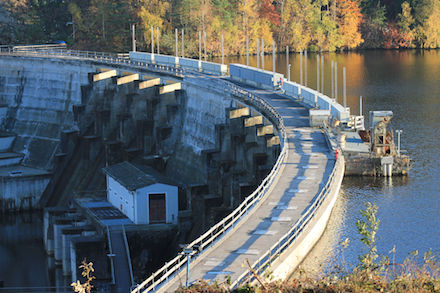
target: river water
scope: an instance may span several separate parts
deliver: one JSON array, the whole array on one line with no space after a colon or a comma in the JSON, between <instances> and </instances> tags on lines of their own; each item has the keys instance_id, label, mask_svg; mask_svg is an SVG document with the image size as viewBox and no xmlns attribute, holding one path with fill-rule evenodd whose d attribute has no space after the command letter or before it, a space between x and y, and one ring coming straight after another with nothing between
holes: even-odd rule
<instances>
[{"instance_id":1,"label":"river water","mask_svg":"<svg viewBox=\"0 0 440 293\"><path fill-rule=\"evenodd\" d=\"M359 96L363 95L363 112L378 110L390 110L394 112L392 123L394 129L403 130L401 141L402 147L413 160L414 164L410 174L404 177L376 178L346 177L343 181L342 188L324 235L305 261L304 266L314 269L321 264L333 260L340 261L343 255L347 263L352 266L358 264L358 255L365 253L360 242L355 223L361 217L359 212L365 202L375 203L379 208L377 216L381 221L378 234L378 253L395 258L395 262L401 262L414 250L425 252L432 248L434 253L440 254L440 141L437 134L440 124L440 51L412 51L377 51L330 53L324 53L324 93L331 96L331 59L338 63L338 101L342 104L342 68L346 66L347 78L347 105L355 115L359 112ZM55 269L46 258L44 250L41 214L25 213L16 216L0 215L0 280L4 281L4 287L27 287L56 286ZM307 86L316 89L317 80L316 54L308 54L307 67ZM300 82L300 63L299 54L291 54L289 58L291 65L291 80ZM286 56L279 54L276 58L276 71L286 74ZM225 58L225 63L239 63L246 64L246 59L242 57ZM272 70L272 56L265 56L265 70ZM350 244L343 254L340 242L350 238ZM250 58L250 66L257 66L256 56ZM388 255L395 245L395 255Z\"/></svg>"},{"instance_id":2,"label":"river water","mask_svg":"<svg viewBox=\"0 0 440 293\"><path fill-rule=\"evenodd\" d=\"M431 250L440 255L440 140L437 132L440 128L440 51L436 50L429 51L411 50L409 51L375 51L336 53L324 53L324 93L331 97L331 60L337 62L338 73L338 101L342 104L343 83L342 78L343 67L346 67L346 80L347 104L353 114L359 114L359 96L363 96L363 114L376 110L393 110L392 127L396 130L402 130L401 147L414 161L413 167L408 176L387 178L345 177L343 181L340 194L323 237L308 256L302 266L308 269L317 269L322 263L340 263L344 258L348 268L358 264L358 256L367 253L361 243L355 224L357 220L362 219L359 210L364 209L364 203L368 202L375 203L378 207L377 217L381 222L379 227L377 244L379 253L401 263L415 250L423 253ZM307 69L307 86L317 89L317 73L316 54L308 54ZM289 58L291 65L291 80L300 82L300 63L299 54L291 54ZM276 71L286 74L286 57L281 55L276 58ZM266 56L265 69L272 71L272 56ZM348 237L350 241L348 248L343 252L341 244ZM231 61L246 64L246 58L237 58ZM256 59L252 58L249 65L256 66ZM395 246L395 253L389 253ZM303 84L305 80L303 68Z\"/></svg>"}]
</instances>

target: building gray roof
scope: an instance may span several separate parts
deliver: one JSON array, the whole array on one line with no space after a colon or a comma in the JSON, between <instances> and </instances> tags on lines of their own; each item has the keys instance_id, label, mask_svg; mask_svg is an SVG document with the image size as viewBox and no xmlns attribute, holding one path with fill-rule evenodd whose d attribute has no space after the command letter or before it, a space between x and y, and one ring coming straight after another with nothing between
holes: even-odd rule
<instances>
[{"instance_id":1,"label":"building gray roof","mask_svg":"<svg viewBox=\"0 0 440 293\"><path fill-rule=\"evenodd\" d=\"M117 164L101 169L105 174L111 177L129 190L134 191L140 188L148 186L159 183L175 186L179 186L179 184L170 178L160 173L152 168L148 166L140 165L136 164L132 164L128 162L125 162Z\"/></svg>"}]
</instances>

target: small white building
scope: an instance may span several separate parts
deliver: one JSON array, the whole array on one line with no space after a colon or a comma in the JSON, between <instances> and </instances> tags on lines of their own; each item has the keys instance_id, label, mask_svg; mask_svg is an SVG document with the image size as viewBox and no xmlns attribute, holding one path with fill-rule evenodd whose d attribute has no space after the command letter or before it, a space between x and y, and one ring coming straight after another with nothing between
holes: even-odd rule
<instances>
[{"instance_id":1,"label":"small white building","mask_svg":"<svg viewBox=\"0 0 440 293\"><path fill-rule=\"evenodd\" d=\"M106 174L107 194L107 198L109 202L120 210L132 221L136 224L170 223L177 224L178 206L178 188L177 183L148 166L140 165L136 165L126 162L103 168L103 172Z\"/></svg>"}]
</instances>

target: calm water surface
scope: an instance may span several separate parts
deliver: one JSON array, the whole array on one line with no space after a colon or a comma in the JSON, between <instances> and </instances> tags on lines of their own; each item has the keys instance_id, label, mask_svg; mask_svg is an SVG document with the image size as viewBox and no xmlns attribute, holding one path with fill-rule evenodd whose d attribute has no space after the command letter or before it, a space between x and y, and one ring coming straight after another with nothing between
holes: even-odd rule
<instances>
[{"instance_id":1,"label":"calm water surface","mask_svg":"<svg viewBox=\"0 0 440 293\"><path fill-rule=\"evenodd\" d=\"M342 68L346 66L347 78L347 104L353 114L359 114L359 95L363 96L363 114L376 110L393 110L392 128L403 130L401 139L402 147L413 160L414 164L409 176L388 178L375 178L345 177L338 200L334 209L326 231L303 265L309 268L315 268L326 261L341 260L342 254L340 242L349 237L350 243L343 256L349 265L357 265L358 256L366 252L361 245L355 224L361 218L359 210L364 208L363 203L370 202L379 205L378 217L381 221L378 234L378 253L395 258L395 262L401 262L413 251L425 252L432 248L434 253L440 254L440 141L439 137L440 123L440 50L425 51L413 50L410 51L375 51L340 53L324 53L324 66L325 94L331 97L331 60L337 61L338 71L338 100L342 105ZM317 73L316 54L308 54L307 69L307 86L317 89ZM291 80L300 82L300 65L299 54L291 54L289 58L291 65ZM276 71L286 74L286 57L282 55L276 57ZM272 70L272 56L265 56L265 70ZM225 61L246 64L246 58L233 58ZM255 57L250 59L250 66L256 66L257 62ZM394 256L388 253L395 245L396 251Z\"/></svg>"},{"instance_id":2,"label":"calm water surface","mask_svg":"<svg viewBox=\"0 0 440 293\"><path fill-rule=\"evenodd\" d=\"M440 51L369 51L357 53L324 53L325 61L325 94L331 96L330 71L330 62L334 59L338 64L339 97L342 97L342 68L347 67L347 106L351 108L351 113L357 114L359 110L359 94L364 97L364 113L374 110L389 110L394 111L393 128L403 130L402 139L402 147L414 161L414 165L409 176L388 178L372 178L346 177L343 182L342 189L325 233L320 241L310 254L305 263L306 267L316 267L323 262L334 259L341 260L341 247L339 243L347 238L352 242L343 254L348 264L354 265L358 263L357 256L366 252L361 247L355 224L356 220L360 219L359 210L363 208L363 202L374 202L379 206L378 217L381 221L379 232L378 248L380 254L388 255L389 251L396 245L395 261L400 262L414 250L422 252L431 250L440 255L440 140L438 134L440 123ZM41 216L36 214L28 214L14 219L3 215L0 224L0 280L4 280L6 286L55 286L54 269L46 259L43 245ZM316 89L316 54L309 54L307 65L308 70L307 81L308 86ZM290 54L291 80L300 81L299 54ZM286 57L280 54L276 59L276 67L278 72L286 73ZM239 63L246 64L246 58L225 58L225 63ZM266 56L265 65L266 70L272 70L272 56ZM251 56L250 65L257 66L256 58Z\"/></svg>"}]
</instances>

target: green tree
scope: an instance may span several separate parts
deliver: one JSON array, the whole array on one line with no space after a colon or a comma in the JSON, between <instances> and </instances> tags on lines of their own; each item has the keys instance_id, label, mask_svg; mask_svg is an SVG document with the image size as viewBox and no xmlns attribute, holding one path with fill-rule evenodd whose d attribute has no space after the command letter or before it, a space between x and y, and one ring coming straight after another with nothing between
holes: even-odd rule
<instances>
[{"instance_id":1,"label":"green tree","mask_svg":"<svg viewBox=\"0 0 440 293\"><path fill-rule=\"evenodd\" d=\"M367 251L367 253L363 255L359 256L360 264L360 268L368 273L370 273L377 268L379 264L376 261L378 257L377 250L376 239L377 241L376 235L379 228L380 220L377 219L376 216L378 209L377 204L372 204L369 202L363 205L367 208L360 211L361 215L366 218L366 221L362 220L358 220L356 224L359 234L362 236L361 241L364 245Z\"/></svg>"},{"instance_id":2,"label":"green tree","mask_svg":"<svg viewBox=\"0 0 440 293\"><path fill-rule=\"evenodd\" d=\"M414 34L414 30L415 20L411 13L412 8L411 7L409 3L405 1L405 2L402 3L401 7L402 11L398 15L398 19L397 26L399 27L404 44L405 43L407 47L413 47Z\"/></svg>"},{"instance_id":3,"label":"green tree","mask_svg":"<svg viewBox=\"0 0 440 293\"><path fill-rule=\"evenodd\" d=\"M419 47L427 49L437 48L440 47L440 4L438 0L420 0L416 5L415 10L415 18L416 22L415 35L415 39L417 40Z\"/></svg>"},{"instance_id":4,"label":"green tree","mask_svg":"<svg viewBox=\"0 0 440 293\"><path fill-rule=\"evenodd\" d=\"M371 0L364 0L360 2L361 11L364 16L364 20L361 25L361 30L364 41L364 45L369 48L379 48L383 40L382 35L382 31L386 24L386 7L381 5L380 1L376 2Z\"/></svg>"}]
</instances>

